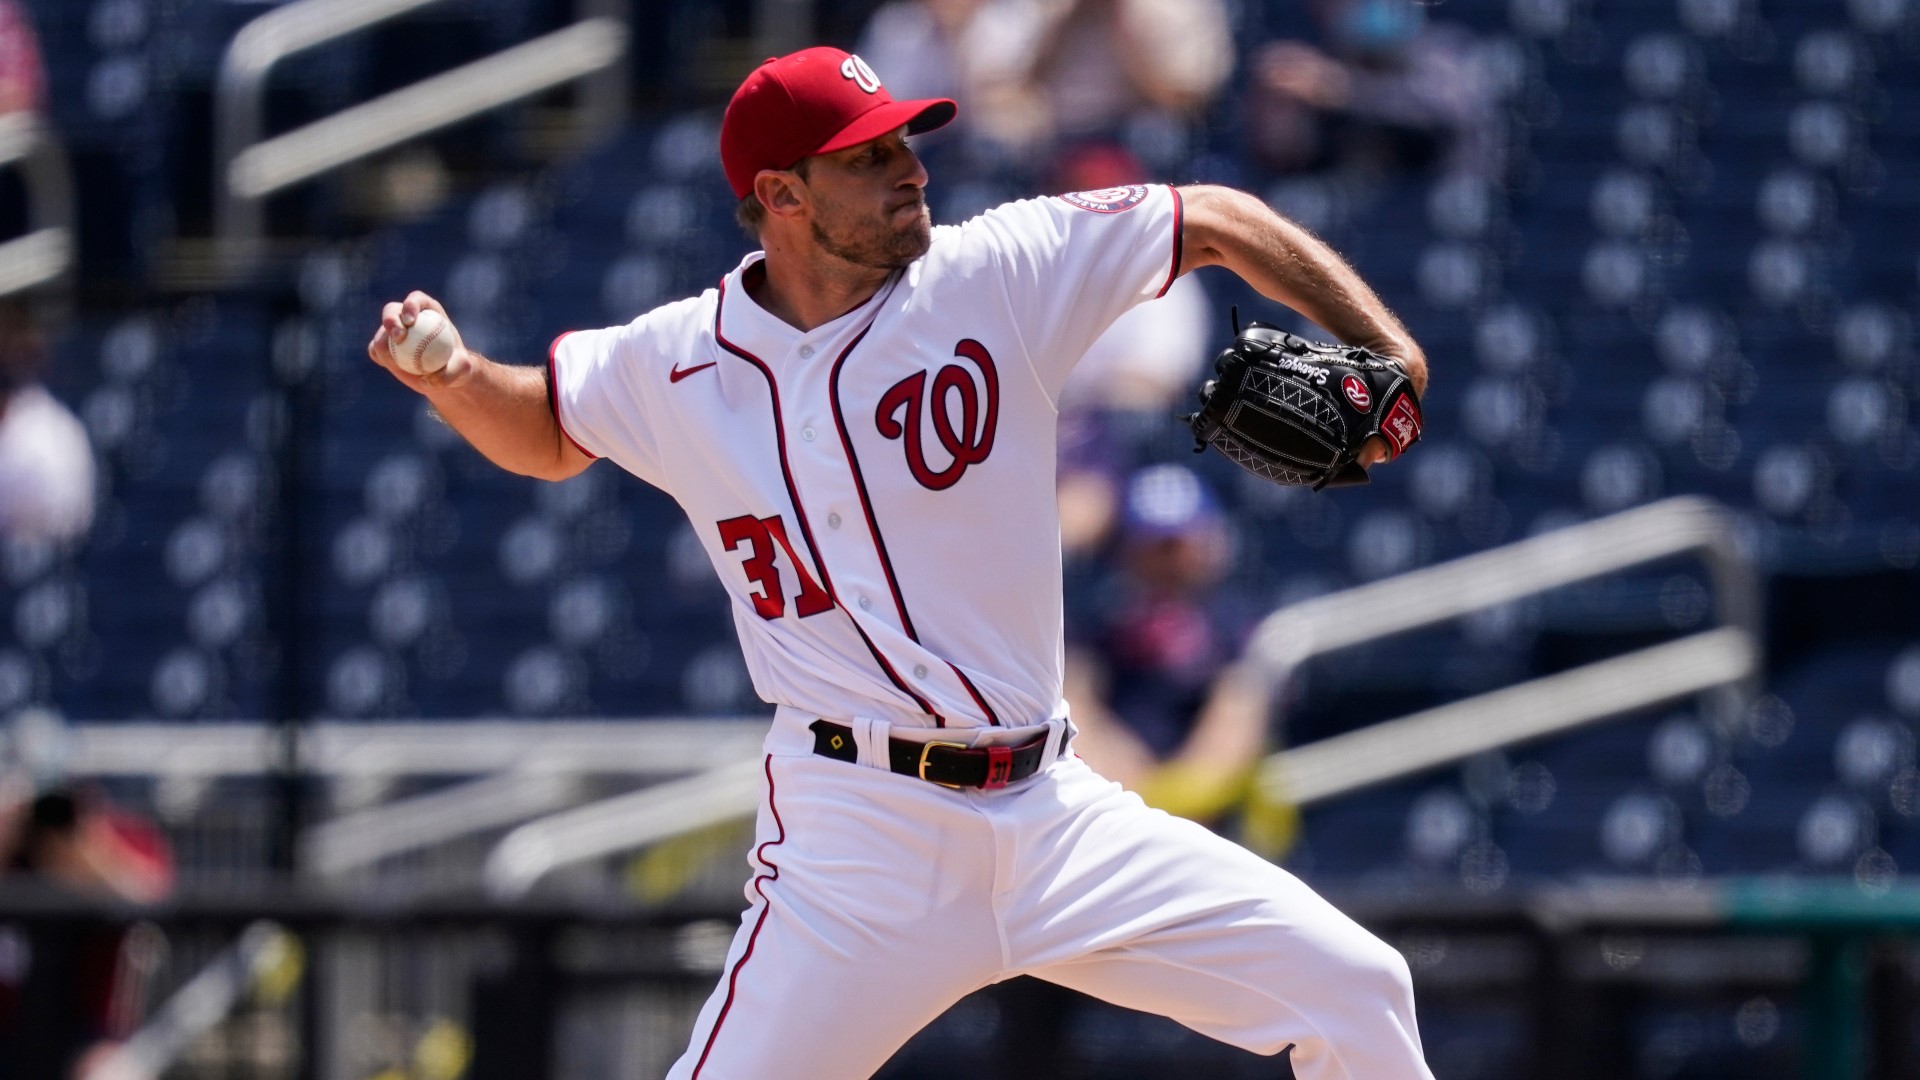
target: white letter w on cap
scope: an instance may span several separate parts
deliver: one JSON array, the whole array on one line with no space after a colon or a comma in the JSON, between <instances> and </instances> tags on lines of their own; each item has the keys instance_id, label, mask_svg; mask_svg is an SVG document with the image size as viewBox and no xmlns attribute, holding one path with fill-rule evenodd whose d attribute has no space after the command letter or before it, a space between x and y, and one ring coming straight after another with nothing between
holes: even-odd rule
<instances>
[{"instance_id":1,"label":"white letter w on cap","mask_svg":"<svg viewBox=\"0 0 1920 1080\"><path fill-rule=\"evenodd\" d=\"M846 78L855 82L860 89L869 94L877 92L881 85L878 76L864 60L856 55L849 55L840 68L841 74Z\"/></svg>"}]
</instances>

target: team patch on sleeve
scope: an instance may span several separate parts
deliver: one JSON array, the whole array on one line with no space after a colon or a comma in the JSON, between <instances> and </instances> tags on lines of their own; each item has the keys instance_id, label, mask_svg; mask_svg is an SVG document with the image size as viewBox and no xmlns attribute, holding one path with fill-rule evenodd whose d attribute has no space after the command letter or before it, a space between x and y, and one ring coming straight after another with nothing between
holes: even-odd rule
<instances>
[{"instance_id":1,"label":"team patch on sleeve","mask_svg":"<svg viewBox=\"0 0 1920 1080\"><path fill-rule=\"evenodd\" d=\"M1064 194L1059 196L1069 203L1082 209L1098 213L1111 214L1122 212L1140 204L1150 194L1147 185L1130 185L1121 187L1116 187Z\"/></svg>"}]
</instances>

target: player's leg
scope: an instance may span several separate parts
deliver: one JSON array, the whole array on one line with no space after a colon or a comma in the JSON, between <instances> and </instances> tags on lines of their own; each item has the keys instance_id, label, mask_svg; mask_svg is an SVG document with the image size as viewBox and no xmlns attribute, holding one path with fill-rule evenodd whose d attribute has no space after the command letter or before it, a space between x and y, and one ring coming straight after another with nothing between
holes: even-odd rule
<instances>
[{"instance_id":1,"label":"player's leg","mask_svg":"<svg viewBox=\"0 0 1920 1080\"><path fill-rule=\"evenodd\" d=\"M688 1049L668 1074L668 1080L847 1080L871 1075L911 1036L962 996L994 979L1004 956L987 900L993 877L992 835L977 813L944 791L913 779L817 758L773 757L757 825L749 903L718 984L695 1023Z\"/></svg>"},{"instance_id":2,"label":"player's leg","mask_svg":"<svg viewBox=\"0 0 1920 1080\"><path fill-rule=\"evenodd\" d=\"M1294 1073L1302 1080L1430 1080L1415 1022L1410 975L1402 957L1286 872L1198 825L1154 811L1075 761L1060 765L1059 812L1050 825L1033 829L1045 807L1022 830L1020 861L1029 917L1007 929L1019 970L1124 1006L1166 1015L1203 1033L1261 1054L1277 1054L1292 1045Z\"/></svg>"}]
</instances>

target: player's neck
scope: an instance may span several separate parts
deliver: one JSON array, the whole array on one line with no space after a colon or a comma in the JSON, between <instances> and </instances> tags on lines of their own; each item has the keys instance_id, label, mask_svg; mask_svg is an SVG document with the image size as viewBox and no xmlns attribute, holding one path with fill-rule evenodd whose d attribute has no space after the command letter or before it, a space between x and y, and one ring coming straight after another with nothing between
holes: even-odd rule
<instances>
[{"instance_id":1,"label":"player's neck","mask_svg":"<svg viewBox=\"0 0 1920 1080\"><path fill-rule=\"evenodd\" d=\"M769 242L766 259L749 268L742 280L749 295L766 311L804 333L839 318L867 301L889 280L891 270L857 266L820 251L783 248Z\"/></svg>"}]
</instances>

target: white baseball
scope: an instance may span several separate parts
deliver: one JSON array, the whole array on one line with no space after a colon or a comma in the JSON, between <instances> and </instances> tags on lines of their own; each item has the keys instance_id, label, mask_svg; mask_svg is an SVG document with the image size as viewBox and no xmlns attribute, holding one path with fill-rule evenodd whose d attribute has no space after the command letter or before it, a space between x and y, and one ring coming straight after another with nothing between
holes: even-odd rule
<instances>
[{"instance_id":1,"label":"white baseball","mask_svg":"<svg viewBox=\"0 0 1920 1080\"><path fill-rule=\"evenodd\" d=\"M461 346L460 335L450 320L433 308L419 310L412 327L403 329L401 337L389 339L388 348L397 366L403 370L416 375L428 374L443 369Z\"/></svg>"}]
</instances>

